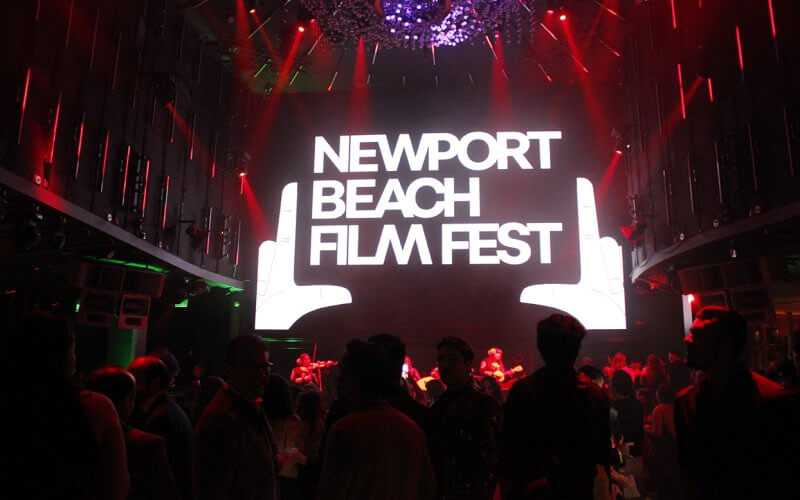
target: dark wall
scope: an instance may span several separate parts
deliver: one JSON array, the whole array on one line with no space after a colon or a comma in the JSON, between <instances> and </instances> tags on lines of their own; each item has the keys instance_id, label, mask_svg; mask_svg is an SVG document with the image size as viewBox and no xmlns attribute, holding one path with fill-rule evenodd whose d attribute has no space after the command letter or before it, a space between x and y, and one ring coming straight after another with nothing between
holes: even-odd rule
<instances>
[{"instance_id":1,"label":"dark wall","mask_svg":"<svg viewBox=\"0 0 800 500\"><path fill-rule=\"evenodd\" d=\"M220 256L231 253L218 235L224 225L235 228L239 219L239 179L224 165L225 152L235 149L231 139L236 117L230 112L231 80L228 67L220 61L218 47L197 35L174 3L161 0L116 1L64 0L49 2L28 1L4 2L0 8L0 60L4 69L0 77L0 165L84 208L197 265L225 275L233 275L235 255L220 260ZM191 221L203 232L213 232L209 250L184 234Z\"/></svg>"}]
</instances>

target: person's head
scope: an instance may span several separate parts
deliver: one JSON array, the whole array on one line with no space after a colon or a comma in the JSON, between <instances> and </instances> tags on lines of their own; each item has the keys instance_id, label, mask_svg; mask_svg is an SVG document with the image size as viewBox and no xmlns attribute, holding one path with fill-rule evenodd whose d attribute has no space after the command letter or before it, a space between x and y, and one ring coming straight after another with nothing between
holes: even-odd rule
<instances>
[{"instance_id":1,"label":"person's head","mask_svg":"<svg viewBox=\"0 0 800 500\"><path fill-rule=\"evenodd\" d=\"M581 360L581 366L593 366L593 362L591 358L587 356L583 356Z\"/></svg>"},{"instance_id":2,"label":"person's head","mask_svg":"<svg viewBox=\"0 0 800 500\"><path fill-rule=\"evenodd\" d=\"M403 371L403 366L406 356L406 349L405 345L399 337L390 334L382 333L374 335L368 339L369 342L375 344L383 350L386 356L392 376L391 379L396 382L401 378Z\"/></svg>"},{"instance_id":3,"label":"person's head","mask_svg":"<svg viewBox=\"0 0 800 500\"><path fill-rule=\"evenodd\" d=\"M471 366L474 358L474 353L472 348L469 343L462 339L454 336L449 336L442 339L437 345L437 363L441 380L447 387L457 389L469 383Z\"/></svg>"},{"instance_id":4,"label":"person's head","mask_svg":"<svg viewBox=\"0 0 800 500\"><path fill-rule=\"evenodd\" d=\"M75 334L73 325L66 316L41 311L37 311L23 316L17 320L16 327L9 337L6 353L4 356L9 373L25 374L23 382L38 384L58 379L67 380L75 371L76 364L75 349Z\"/></svg>"},{"instance_id":5,"label":"person's head","mask_svg":"<svg viewBox=\"0 0 800 500\"><path fill-rule=\"evenodd\" d=\"M360 340L352 340L347 345L346 350L338 365L339 369L339 376L337 382L337 396L354 409L362 408L374 402L380 398L385 387L394 376L394 372L390 367L385 350L373 343Z\"/></svg>"},{"instance_id":6,"label":"person's head","mask_svg":"<svg viewBox=\"0 0 800 500\"><path fill-rule=\"evenodd\" d=\"M501 404L502 402L502 393L500 385L494 377L489 376L481 378L480 384L482 392L492 397Z\"/></svg>"},{"instance_id":7,"label":"person's head","mask_svg":"<svg viewBox=\"0 0 800 500\"><path fill-rule=\"evenodd\" d=\"M602 371L595 367L590 365L583 365L578 371L579 373L584 375L587 379L594 383L601 388L605 388L605 379L603 375Z\"/></svg>"},{"instance_id":8,"label":"person's head","mask_svg":"<svg viewBox=\"0 0 800 500\"><path fill-rule=\"evenodd\" d=\"M311 363L311 359L308 353L303 353L297 358L296 363L299 366L303 366L307 365Z\"/></svg>"},{"instance_id":9,"label":"person's head","mask_svg":"<svg viewBox=\"0 0 800 500\"><path fill-rule=\"evenodd\" d=\"M135 406L136 388L136 381L131 373L119 366L105 366L91 372L87 380L87 388L91 390L102 394L108 397L114 405L121 421L127 421L132 414Z\"/></svg>"},{"instance_id":10,"label":"person's head","mask_svg":"<svg viewBox=\"0 0 800 500\"><path fill-rule=\"evenodd\" d=\"M168 387L174 386L177 377L180 371L180 365L174 354L165 347L161 347L147 354L147 356L155 357L162 361L168 372Z\"/></svg>"},{"instance_id":11,"label":"person's head","mask_svg":"<svg viewBox=\"0 0 800 500\"><path fill-rule=\"evenodd\" d=\"M627 358L625 354L621 352L619 352L614 355L612 359L611 366L613 371L619 370L627 366Z\"/></svg>"},{"instance_id":12,"label":"person's head","mask_svg":"<svg viewBox=\"0 0 800 500\"><path fill-rule=\"evenodd\" d=\"M195 364L192 370L192 377L200 379L201 377L202 379L205 374L205 366L202 364Z\"/></svg>"},{"instance_id":13,"label":"person's head","mask_svg":"<svg viewBox=\"0 0 800 500\"><path fill-rule=\"evenodd\" d=\"M687 347L687 363L690 367L705 371L711 369L728 367L737 363L746 343L747 333L746 320L739 314L726 307L718 306L707 306L700 309L695 318L684 341Z\"/></svg>"},{"instance_id":14,"label":"person's head","mask_svg":"<svg viewBox=\"0 0 800 500\"><path fill-rule=\"evenodd\" d=\"M676 393L674 389L668 384L663 384L656 390L656 398L658 403L671 405L675 403Z\"/></svg>"},{"instance_id":15,"label":"person's head","mask_svg":"<svg viewBox=\"0 0 800 500\"><path fill-rule=\"evenodd\" d=\"M268 418L273 419L285 418L291 416L294 412L292 394L287 380L281 376L274 373L270 375L262 396L262 407L264 412Z\"/></svg>"},{"instance_id":16,"label":"person's head","mask_svg":"<svg viewBox=\"0 0 800 500\"><path fill-rule=\"evenodd\" d=\"M234 338L230 341L226 350L225 361L225 379L228 385L236 391L253 401L261 397L270 374L269 352L267 343L255 335L245 334Z\"/></svg>"},{"instance_id":17,"label":"person's head","mask_svg":"<svg viewBox=\"0 0 800 500\"><path fill-rule=\"evenodd\" d=\"M499 347L491 347L487 352L488 357L492 358L496 360L500 360L502 358L503 352Z\"/></svg>"},{"instance_id":18,"label":"person's head","mask_svg":"<svg viewBox=\"0 0 800 500\"><path fill-rule=\"evenodd\" d=\"M138 396L143 399L148 398L167 390L169 383L169 375L167 369L162 361L158 358L151 356L141 356L133 360L128 367L128 371L134 376L136 383L136 388Z\"/></svg>"},{"instance_id":19,"label":"person's head","mask_svg":"<svg viewBox=\"0 0 800 500\"><path fill-rule=\"evenodd\" d=\"M317 389L310 389L300 393L297 397L296 413L303 422L314 423L321 419L324 414L322 402L322 395Z\"/></svg>"},{"instance_id":20,"label":"person's head","mask_svg":"<svg viewBox=\"0 0 800 500\"><path fill-rule=\"evenodd\" d=\"M616 398L627 398L635 396L634 392L633 381L630 375L625 370L618 370L613 373L610 386Z\"/></svg>"},{"instance_id":21,"label":"person's head","mask_svg":"<svg viewBox=\"0 0 800 500\"><path fill-rule=\"evenodd\" d=\"M553 314L547 318L539 322L537 326L537 347L542 357L547 365L562 366L571 366L575 363L582 341L586 334L586 329L577 319L569 315L561 314Z\"/></svg>"}]
</instances>

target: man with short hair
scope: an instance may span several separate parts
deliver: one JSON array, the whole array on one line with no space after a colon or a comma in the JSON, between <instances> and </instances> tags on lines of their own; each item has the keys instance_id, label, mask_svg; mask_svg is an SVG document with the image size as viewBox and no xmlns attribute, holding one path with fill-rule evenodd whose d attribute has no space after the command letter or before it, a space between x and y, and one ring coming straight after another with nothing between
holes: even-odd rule
<instances>
[{"instance_id":1,"label":"man with short hair","mask_svg":"<svg viewBox=\"0 0 800 500\"><path fill-rule=\"evenodd\" d=\"M137 394L136 409L128 422L133 427L163 437L173 474L183 499L192 499L192 429L191 422L185 412L167 393L169 385L169 374L165 365L160 359L152 356L142 356L133 360L129 366L130 373L135 377Z\"/></svg>"},{"instance_id":2,"label":"man with short hair","mask_svg":"<svg viewBox=\"0 0 800 500\"><path fill-rule=\"evenodd\" d=\"M412 420L390 406L380 395L392 375L384 351L373 343L355 340L348 343L346 351L339 364L339 376L337 384L337 394L352 412L332 426L327 440L321 477L317 492L317 499L348 500L352 499L377 500L433 499L435 491L435 482L423 432Z\"/></svg>"},{"instance_id":3,"label":"man with short hair","mask_svg":"<svg viewBox=\"0 0 800 500\"><path fill-rule=\"evenodd\" d=\"M474 358L472 347L463 339L448 335L437 344L439 374L447 389L432 407L434 424L431 434L431 450L439 487L439 497L443 499L484 499L491 498L496 489L499 457L497 435L502 419L502 411L497 401L481 391L471 376L471 369Z\"/></svg>"},{"instance_id":4,"label":"man with short hair","mask_svg":"<svg viewBox=\"0 0 800 500\"><path fill-rule=\"evenodd\" d=\"M226 351L225 362L225 387L220 390L199 419L194 435L194 485L198 499L276 499L276 448L271 429L261 407L261 396L270 374L269 354L267 344L256 335L242 335L231 340Z\"/></svg>"},{"instance_id":5,"label":"man with short hair","mask_svg":"<svg viewBox=\"0 0 800 500\"><path fill-rule=\"evenodd\" d=\"M586 331L578 320L568 315L554 314L537 324L537 347L545 363L544 367L516 383L510 391L505 407L505 423L502 436L502 467L507 498L592 499L596 483L600 496L607 495L607 474L605 468L610 448L609 403L603 392L597 385L579 376L573 367Z\"/></svg>"},{"instance_id":6,"label":"man with short hair","mask_svg":"<svg viewBox=\"0 0 800 500\"><path fill-rule=\"evenodd\" d=\"M800 431L798 427L800 411L797 400L781 387L748 369L741 359L747 336L747 323L741 315L725 307L707 306L699 311L684 341L687 347L687 365L704 372L704 379L680 392L675 405L675 424L682 486L685 498L783 498L798 490L797 472L800 468Z\"/></svg>"}]
</instances>

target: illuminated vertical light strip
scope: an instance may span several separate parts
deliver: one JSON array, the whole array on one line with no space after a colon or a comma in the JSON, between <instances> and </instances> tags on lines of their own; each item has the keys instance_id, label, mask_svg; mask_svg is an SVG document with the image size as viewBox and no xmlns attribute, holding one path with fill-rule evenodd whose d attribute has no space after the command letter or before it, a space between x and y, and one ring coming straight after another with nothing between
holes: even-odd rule
<instances>
[{"instance_id":1,"label":"illuminated vertical light strip","mask_svg":"<svg viewBox=\"0 0 800 500\"><path fill-rule=\"evenodd\" d=\"M70 36L72 19L73 15L74 5L74 0L71 0L69 10L68 19L65 38L65 42L64 47L68 47Z\"/></svg>"},{"instance_id":2,"label":"illuminated vertical light strip","mask_svg":"<svg viewBox=\"0 0 800 500\"><path fill-rule=\"evenodd\" d=\"M332 90L334 83L338 75L338 71L335 71L335 72L329 85L327 89L329 92Z\"/></svg>"},{"instance_id":3,"label":"illuminated vertical light strip","mask_svg":"<svg viewBox=\"0 0 800 500\"><path fill-rule=\"evenodd\" d=\"M60 115L61 97L61 93L59 93L55 114L51 142L51 149L49 157L49 161L52 165L54 158L54 153L56 142L57 136L58 126Z\"/></svg>"},{"instance_id":4,"label":"illuminated vertical light strip","mask_svg":"<svg viewBox=\"0 0 800 500\"><path fill-rule=\"evenodd\" d=\"M112 78L112 84L111 88L116 90L117 72L118 72L119 56L121 45L122 31L120 31L118 35L115 54L115 59Z\"/></svg>"},{"instance_id":5,"label":"illuminated vertical light strip","mask_svg":"<svg viewBox=\"0 0 800 500\"><path fill-rule=\"evenodd\" d=\"M376 61L377 54L379 49L379 43L376 42L372 60L372 65L374 65Z\"/></svg>"},{"instance_id":6,"label":"illuminated vertical light strip","mask_svg":"<svg viewBox=\"0 0 800 500\"><path fill-rule=\"evenodd\" d=\"M213 207L209 207L208 217L206 241L206 246L205 250L207 256L210 252L211 230L213 217Z\"/></svg>"},{"instance_id":7,"label":"illuminated vertical light strip","mask_svg":"<svg viewBox=\"0 0 800 500\"><path fill-rule=\"evenodd\" d=\"M610 46L605 42L601 39L598 38L598 41L606 48L610 51L617 57L621 57L621 54Z\"/></svg>"},{"instance_id":8,"label":"illuminated vertical light strip","mask_svg":"<svg viewBox=\"0 0 800 500\"><path fill-rule=\"evenodd\" d=\"M130 160L131 152L131 147L130 143L127 147L126 152L123 175L123 179L121 197L121 205L125 207L126 194Z\"/></svg>"},{"instance_id":9,"label":"illuminated vertical light strip","mask_svg":"<svg viewBox=\"0 0 800 500\"><path fill-rule=\"evenodd\" d=\"M768 2L769 15L770 15L771 30L773 38L776 38L776 26L773 7L772 0L767 0Z\"/></svg>"},{"instance_id":10,"label":"illuminated vertical light strip","mask_svg":"<svg viewBox=\"0 0 800 500\"><path fill-rule=\"evenodd\" d=\"M162 216L161 227L163 231L166 226L167 211L169 191L170 185L170 176L166 176L165 181L165 191L163 204L162 209Z\"/></svg>"},{"instance_id":11,"label":"illuminated vertical light strip","mask_svg":"<svg viewBox=\"0 0 800 500\"><path fill-rule=\"evenodd\" d=\"M740 70L742 73L744 69L743 53L740 34L740 30L738 25L736 25L735 30L736 39L738 54L738 59Z\"/></svg>"},{"instance_id":12,"label":"illuminated vertical light strip","mask_svg":"<svg viewBox=\"0 0 800 500\"><path fill-rule=\"evenodd\" d=\"M432 42L431 44L432 61L434 67L435 65L436 67L436 57L435 46Z\"/></svg>"},{"instance_id":13,"label":"illuminated vertical light strip","mask_svg":"<svg viewBox=\"0 0 800 500\"><path fill-rule=\"evenodd\" d=\"M240 176L240 195L243 195L244 187L245 176Z\"/></svg>"},{"instance_id":14,"label":"illuminated vertical light strip","mask_svg":"<svg viewBox=\"0 0 800 500\"><path fill-rule=\"evenodd\" d=\"M684 91L683 87L682 72L681 64L679 62L677 65L678 80L680 93L680 98L682 117L685 121L686 117L686 112Z\"/></svg>"},{"instance_id":15,"label":"illuminated vertical light strip","mask_svg":"<svg viewBox=\"0 0 800 500\"><path fill-rule=\"evenodd\" d=\"M27 70L25 83L23 93L21 107L21 113L19 126L18 133L18 137L17 144L20 144L21 140L21 136L23 128L23 124L24 120L28 97L29 88L30 84L31 70L30 66Z\"/></svg>"},{"instance_id":16,"label":"illuminated vertical light strip","mask_svg":"<svg viewBox=\"0 0 800 500\"><path fill-rule=\"evenodd\" d=\"M146 208L148 188L149 173L150 167L150 161L148 158L145 163L145 173L143 189L143 195L141 211L141 216L144 217Z\"/></svg>"},{"instance_id":17,"label":"illuminated vertical light strip","mask_svg":"<svg viewBox=\"0 0 800 500\"><path fill-rule=\"evenodd\" d=\"M193 160L194 147L195 143L195 133L196 117L196 113L192 113L191 122L190 132L189 145L189 150L188 159Z\"/></svg>"},{"instance_id":18,"label":"illuminated vertical light strip","mask_svg":"<svg viewBox=\"0 0 800 500\"><path fill-rule=\"evenodd\" d=\"M100 9L98 7L96 14L93 32L92 36L92 40L90 52L89 67L90 71L93 67L94 56L95 54L96 40L99 22Z\"/></svg>"},{"instance_id":19,"label":"illuminated vertical light strip","mask_svg":"<svg viewBox=\"0 0 800 500\"><path fill-rule=\"evenodd\" d=\"M488 35L485 35L485 39L487 43L487 45L491 51L494 59L497 59L497 55L495 50L490 40Z\"/></svg>"},{"instance_id":20,"label":"illuminated vertical light strip","mask_svg":"<svg viewBox=\"0 0 800 500\"><path fill-rule=\"evenodd\" d=\"M560 43L559 39L557 38L551 30L547 28L547 26L540 22L539 24L554 40L555 41Z\"/></svg>"},{"instance_id":21,"label":"illuminated vertical light strip","mask_svg":"<svg viewBox=\"0 0 800 500\"><path fill-rule=\"evenodd\" d=\"M579 65L584 72L588 74L590 72L589 71L577 58L574 54L571 54L571 58Z\"/></svg>"},{"instance_id":22,"label":"illuminated vertical light strip","mask_svg":"<svg viewBox=\"0 0 800 500\"><path fill-rule=\"evenodd\" d=\"M793 157L793 153L791 137L790 128L788 118L787 110L785 105L782 110L786 141L787 142L788 162L790 174L793 178L795 175Z\"/></svg>"},{"instance_id":23,"label":"illuminated vertical light strip","mask_svg":"<svg viewBox=\"0 0 800 500\"><path fill-rule=\"evenodd\" d=\"M109 139L110 131L107 130L105 134L102 159L100 180L99 187L99 192L103 192L104 183L104 179L106 171L107 163L107 158L109 146Z\"/></svg>"},{"instance_id":24,"label":"illuminated vertical light strip","mask_svg":"<svg viewBox=\"0 0 800 500\"><path fill-rule=\"evenodd\" d=\"M672 21L673 29L677 29L677 21L675 4L675 0L670 0L671 7Z\"/></svg>"},{"instance_id":25,"label":"illuminated vertical light strip","mask_svg":"<svg viewBox=\"0 0 800 500\"><path fill-rule=\"evenodd\" d=\"M623 21L625 21L625 19L618 13L612 9L600 2L596 0L593 2L609 13Z\"/></svg>"},{"instance_id":26,"label":"illuminated vertical light strip","mask_svg":"<svg viewBox=\"0 0 800 500\"><path fill-rule=\"evenodd\" d=\"M708 93L709 97L709 102L713 103L714 101L713 87L712 83L712 79L709 77L707 80Z\"/></svg>"},{"instance_id":27,"label":"illuminated vertical light strip","mask_svg":"<svg viewBox=\"0 0 800 500\"><path fill-rule=\"evenodd\" d=\"M214 179L215 175L216 167L217 147L217 143L218 137L215 131L212 142L213 144L212 148L211 167L210 178Z\"/></svg>"},{"instance_id":28,"label":"illuminated vertical light strip","mask_svg":"<svg viewBox=\"0 0 800 500\"><path fill-rule=\"evenodd\" d=\"M237 239L236 246L235 261L235 265L238 266L239 262L240 251L241 229L241 221L239 221L237 225Z\"/></svg>"},{"instance_id":29,"label":"illuminated vertical light strip","mask_svg":"<svg viewBox=\"0 0 800 500\"><path fill-rule=\"evenodd\" d=\"M82 150L82 145L84 133L85 123L85 112L83 112L81 117L81 121L79 126L77 147L74 177L77 179L79 174L80 162Z\"/></svg>"},{"instance_id":30,"label":"illuminated vertical light strip","mask_svg":"<svg viewBox=\"0 0 800 500\"><path fill-rule=\"evenodd\" d=\"M553 81L551 77L544 68L541 63L537 63L538 66L550 84Z\"/></svg>"}]
</instances>

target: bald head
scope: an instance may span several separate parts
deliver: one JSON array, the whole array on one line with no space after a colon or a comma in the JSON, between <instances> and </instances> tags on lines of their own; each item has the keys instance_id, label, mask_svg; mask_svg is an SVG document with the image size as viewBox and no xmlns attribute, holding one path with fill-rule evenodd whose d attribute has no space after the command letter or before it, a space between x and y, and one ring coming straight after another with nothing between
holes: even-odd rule
<instances>
[{"instance_id":1,"label":"bald head","mask_svg":"<svg viewBox=\"0 0 800 500\"><path fill-rule=\"evenodd\" d=\"M152 356L143 356L137 358L132 361L128 368L130 372L135 378L137 386L137 391L140 397L149 397L166 390L169 383L169 376L167 368L161 360Z\"/></svg>"}]
</instances>

